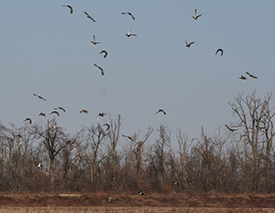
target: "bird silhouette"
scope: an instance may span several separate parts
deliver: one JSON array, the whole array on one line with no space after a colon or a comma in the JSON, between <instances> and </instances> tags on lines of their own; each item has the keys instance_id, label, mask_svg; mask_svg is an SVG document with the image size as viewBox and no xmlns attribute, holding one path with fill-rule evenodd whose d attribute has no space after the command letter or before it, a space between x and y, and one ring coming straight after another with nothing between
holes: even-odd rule
<instances>
[{"instance_id":1,"label":"bird silhouette","mask_svg":"<svg viewBox=\"0 0 275 213\"><path fill-rule=\"evenodd\" d=\"M106 113L99 113L98 116L102 117L106 116Z\"/></svg>"},{"instance_id":2,"label":"bird silhouette","mask_svg":"<svg viewBox=\"0 0 275 213\"><path fill-rule=\"evenodd\" d=\"M134 141L134 139L132 137L124 135L122 135L122 136L127 138L132 141Z\"/></svg>"},{"instance_id":3,"label":"bird silhouette","mask_svg":"<svg viewBox=\"0 0 275 213\"><path fill-rule=\"evenodd\" d=\"M128 12L123 12L120 14L124 14L122 15L127 14L131 16L134 21L135 19L135 18L132 13Z\"/></svg>"},{"instance_id":4,"label":"bird silhouette","mask_svg":"<svg viewBox=\"0 0 275 213\"><path fill-rule=\"evenodd\" d=\"M26 122L24 121L29 121L30 124L32 124L32 122L31 118L27 118L23 121Z\"/></svg>"},{"instance_id":5,"label":"bird silhouette","mask_svg":"<svg viewBox=\"0 0 275 213\"><path fill-rule=\"evenodd\" d=\"M98 68L99 70L100 68L101 74L102 75L104 76L104 72L103 68L99 66L96 64L93 65Z\"/></svg>"},{"instance_id":6,"label":"bird silhouette","mask_svg":"<svg viewBox=\"0 0 275 213\"><path fill-rule=\"evenodd\" d=\"M197 15L197 9L195 9L194 14L194 16L192 16L194 20L196 20L203 14Z\"/></svg>"},{"instance_id":7,"label":"bird silhouette","mask_svg":"<svg viewBox=\"0 0 275 213\"><path fill-rule=\"evenodd\" d=\"M229 127L229 126L225 124L225 125L229 131L234 132L238 130L239 129L233 129Z\"/></svg>"},{"instance_id":8,"label":"bird silhouette","mask_svg":"<svg viewBox=\"0 0 275 213\"><path fill-rule=\"evenodd\" d=\"M161 112L165 115L166 115L166 113L163 109L159 109L155 114L157 114Z\"/></svg>"},{"instance_id":9,"label":"bird silhouette","mask_svg":"<svg viewBox=\"0 0 275 213\"><path fill-rule=\"evenodd\" d=\"M41 116L47 117L46 116L46 114L42 112L38 115Z\"/></svg>"},{"instance_id":10,"label":"bird silhouette","mask_svg":"<svg viewBox=\"0 0 275 213\"><path fill-rule=\"evenodd\" d=\"M42 100L46 101L46 99L41 96L34 93L32 94Z\"/></svg>"},{"instance_id":11,"label":"bird silhouette","mask_svg":"<svg viewBox=\"0 0 275 213\"><path fill-rule=\"evenodd\" d=\"M136 36L138 35L136 34L131 34L131 32L132 28L131 28L126 35L127 37Z\"/></svg>"},{"instance_id":12,"label":"bird silhouette","mask_svg":"<svg viewBox=\"0 0 275 213\"><path fill-rule=\"evenodd\" d=\"M258 77L249 73L250 72L246 72L246 74L250 77L254 79L258 79Z\"/></svg>"},{"instance_id":13,"label":"bird silhouette","mask_svg":"<svg viewBox=\"0 0 275 213\"><path fill-rule=\"evenodd\" d=\"M87 17L89 19L93 21L94 22L96 22L95 19L93 19L85 10L84 13Z\"/></svg>"},{"instance_id":14,"label":"bird silhouette","mask_svg":"<svg viewBox=\"0 0 275 213\"><path fill-rule=\"evenodd\" d=\"M73 10L72 6L68 5L64 5L61 7L68 7L70 9L70 13L73 14Z\"/></svg>"},{"instance_id":15,"label":"bird silhouette","mask_svg":"<svg viewBox=\"0 0 275 213\"><path fill-rule=\"evenodd\" d=\"M79 112L82 113L88 114L88 111L85 109L83 109Z\"/></svg>"},{"instance_id":16,"label":"bird silhouette","mask_svg":"<svg viewBox=\"0 0 275 213\"><path fill-rule=\"evenodd\" d=\"M195 41L189 43L186 41L185 40L186 46L188 49L193 43L194 45Z\"/></svg>"},{"instance_id":17,"label":"bird silhouette","mask_svg":"<svg viewBox=\"0 0 275 213\"><path fill-rule=\"evenodd\" d=\"M57 111L53 111L49 114L56 114L57 116L61 116L60 115Z\"/></svg>"},{"instance_id":18,"label":"bird silhouette","mask_svg":"<svg viewBox=\"0 0 275 213\"><path fill-rule=\"evenodd\" d=\"M61 110L64 112L66 112L66 110L62 107L53 108L56 110L60 109Z\"/></svg>"},{"instance_id":19,"label":"bird silhouette","mask_svg":"<svg viewBox=\"0 0 275 213\"><path fill-rule=\"evenodd\" d=\"M96 39L94 34L93 36L93 41L90 42L94 44L94 45L102 43L100 42L96 42Z\"/></svg>"},{"instance_id":20,"label":"bird silhouette","mask_svg":"<svg viewBox=\"0 0 275 213\"><path fill-rule=\"evenodd\" d=\"M106 58L108 54L109 53L105 50L102 50L99 54L105 53L104 54L104 58Z\"/></svg>"},{"instance_id":21,"label":"bird silhouette","mask_svg":"<svg viewBox=\"0 0 275 213\"><path fill-rule=\"evenodd\" d=\"M219 52L221 52L221 57L223 54L223 49L219 48L219 50L218 48L215 54L215 55Z\"/></svg>"},{"instance_id":22,"label":"bird silhouette","mask_svg":"<svg viewBox=\"0 0 275 213\"><path fill-rule=\"evenodd\" d=\"M105 124L102 126L107 126L106 130L107 132L110 128L110 125L106 123L107 124Z\"/></svg>"},{"instance_id":23,"label":"bird silhouette","mask_svg":"<svg viewBox=\"0 0 275 213\"><path fill-rule=\"evenodd\" d=\"M244 76L242 75L238 78L242 80L246 80L248 79Z\"/></svg>"}]
</instances>

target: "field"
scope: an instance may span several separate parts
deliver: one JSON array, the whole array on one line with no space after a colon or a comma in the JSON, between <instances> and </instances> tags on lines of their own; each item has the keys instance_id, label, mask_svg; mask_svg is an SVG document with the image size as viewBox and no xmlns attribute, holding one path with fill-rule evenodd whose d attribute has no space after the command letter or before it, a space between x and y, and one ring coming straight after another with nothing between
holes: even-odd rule
<instances>
[{"instance_id":1,"label":"field","mask_svg":"<svg viewBox=\"0 0 275 213\"><path fill-rule=\"evenodd\" d=\"M28 212L45 212L49 213L58 212L62 213L69 212L77 212L79 213L94 212L102 213L105 212L184 212L189 213L204 212L238 213L251 212L274 212L275 200L275 195L244 194L240 195L209 195L205 194L193 195L172 193L168 194L149 194L144 196L136 195L122 195L117 194L107 195L102 193L84 194L24 194L0 194L0 212L19 212L23 213Z\"/></svg>"}]
</instances>

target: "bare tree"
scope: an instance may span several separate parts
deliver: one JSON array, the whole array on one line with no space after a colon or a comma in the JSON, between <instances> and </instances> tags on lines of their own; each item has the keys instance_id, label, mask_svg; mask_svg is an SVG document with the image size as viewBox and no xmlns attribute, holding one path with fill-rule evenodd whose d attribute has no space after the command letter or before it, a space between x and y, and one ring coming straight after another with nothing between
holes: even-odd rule
<instances>
[{"instance_id":1,"label":"bare tree","mask_svg":"<svg viewBox=\"0 0 275 213\"><path fill-rule=\"evenodd\" d=\"M72 138L73 139L68 139L68 135L66 135L62 128L57 126L55 119L50 120L52 121L47 120L47 125L45 129L44 130L43 125L41 125L37 124L33 126L33 132L36 136L38 138L42 138L42 142L41 145L43 145L46 149L47 150L50 163L49 164L49 173L51 182L52 190L53 190L54 177L55 165L55 160L56 156L60 153L60 151L66 147L70 144L75 143L77 138L77 135Z\"/></svg>"},{"instance_id":2,"label":"bare tree","mask_svg":"<svg viewBox=\"0 0 275 213\"><path fill-rule=\"evenodd\" d=\"M194 152L199 161L199 165L197 165L199 170L199 175L201 182L202 180L203 187L205 191L208 191L213 188L211 188L211 170L213 166L214 158L213 154L214 152L214 144L211 138L210 138L205 134L204 133L203 127L201 127L201 139L195 138L197 139L193 139L198 143L193 147L193 152Z\"/></svg>"},{"instance_id":3,"label":"bare tree","mask_svg":"<svg viewBox=\"0 0 275 213\"><path fill-rule=\"evenodd\" d=\"M176 132L176 137L178 144L178 151L177 149L179 156L179 172L181 179L176 181L182 182L186 182L187 180L189 170L190 169L186 168L187 163L188 153L191 147L192 143L192 140L188 145L188 137L182 130L178 128Z\"/></svg>"},{"instance_id":4,"label":"bare tree","mask_svg":"<svg viewBox=\"0 0 275 213\"><path fill-rule=\"evenodd\" d=\"M166 177L165 168L165 150L170 142L170 135L167 131L167 127L165 125L161 124L158 130L157 130L159 134L159 139L157 139L154 148L155 148L156 166L158 171L160 184L161 189L162 189L165 183L165 175Z\"/></svg>"},{"instance_id":5,"label":"bare tree","mask_svg":"<svg viewBox=\"0 0 275 213\"><path fill-rule=\"evenodd\" d=\"M107 156L102 156L99 160L99 155L100 147L104 141L108 134L108 132L102 128L102 127L98 122L98 125L96 126L91 126L88 130L88 140L87 138L88 143L88 147L90 147L89 152L89 167L91 170L91 175L90 179L94 188L98 187L97 186L97 178L98 170L99 163Z\"/></svg>"},{"instance_id":6,"label":"bare tree","mask_svg":"<svg viewBox=\"0 0 275 213\"><path fill-rule=\"evenodd\" d=\"M250 149L246 153L246 157L251 161L253 174L252 173L253 190L258 192L259 186L263 184L260 177L264 174L264 179L267 180L267 172L270 167L270 153L271 155L273 137L275 136L275 132L273 128L273 122L272 120L275 114L269 107L270 102L273 98L272 93L268 93L263 99L256 97L256 89L251 94L244 97L243 93L239 93L232 102L229 102L230 107L237 116L239 123L238 125L241 136L242 142L248 144ZM261 170L262 161L264 161L264 171Z\"/></svg>"},{"instance_id":7,"label":"bare tree","mask_svg":"<svg viewBox=\"0 0 275 213\"><path fill-rule=\"evenodd\" d=\"M121 122L121 117L119 114L116 120L111 119L110 117L109 125L110 127L108 131L108 137L109 141L107 145L107 155L105 163L106 163L107 167L108 176L107 180L107 184L108 188L113 189L115 185L119 186L118 180L119 160L119 155L117 150L117 146L120 134Z\"/></svg>"}]
</instances>

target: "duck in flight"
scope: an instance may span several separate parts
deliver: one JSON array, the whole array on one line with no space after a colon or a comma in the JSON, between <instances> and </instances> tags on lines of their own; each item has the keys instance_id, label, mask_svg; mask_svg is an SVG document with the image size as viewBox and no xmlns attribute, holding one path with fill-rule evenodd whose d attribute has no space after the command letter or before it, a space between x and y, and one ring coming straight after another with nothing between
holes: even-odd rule
<instances>
[{"instance_id":1,"label":"duck in flight","mask_svg":"<svg viewBox=\"0 0 275 213\"><path fill-rule=\"evenodd\" d=\"M128 12L123 12L120 14L124 14L122 15L127 14L132 17L133 20L135 20L135 18L132 13Z\"/></svg>"},{"instance_id":2,"label":"duck in flight","mask_svg":"<svg viewBox=\"0 0 275 213\"><path fill-rule=\"evenodd\" d=\"M93 21L94 22L96 22L95 19L93 19L85 10L84 13L87 17L89 19Z\"/></svg>"},{"instance_id":3,"label":"duck in flight","mask_svg":"<svg viewBox=\"0 0 275 213\"><path fill-rule=\"evenodd\" d=\"M102 42L96 42L95 35L93 35L93 41L90 42L95 45L97 44L100 44Z\"/></svg>"},{"instance_id":4,"label":"duck in flight","mask_svg":"<svg viewBox=\"0 0 275 213\"><path fill-rule=\"evenodd\" d=\"M242 75L238 78L242 80L246 80L248 79L244 76Z\"/></svg>"},{"instance_id":5,"label":"duck in flight","mask_svg":"<svg viewBox=\"0 0 275 213\"><path fill-rule=\"evenodd\" d=\"M104 58L106 58L108 54L109 53L105 50L102 50L99 54L105 53L104 54Z\"/></svg>"},{"instance_id":6,"label":"duck in flight","mask_svg":"<svg viewBox=\"0 0 275 213\"><path fill-rule=\"evenodd\" d=\"M110 125L106 123L107 124L105 124L102 126L107 126L106 130L107 132L110 128Z\"/></svg>"},{"instance_id":7,"label":"duck in flight","mask_svg":"<svg viewBox=\"0 0 275 213\"><path fill-rule=\"evenodd\" d=\"M99 66L96 64L93 65L98 68L99 70L100 68L101 74L102 75L104 76L104 72L103 68Z\"/></svg>"},{"instance_id":8,"label":"duck in flight","mask_svg":"<svg viewBox=\"0 0 275 213\"><path fill-rule=\"evenodd\" d=\"M131 28L126 35L127 37L136 36L138 35L136 34L132 34L131 32L132 28Z\"/></svg>"},{"instance_id":9,"label":"duck in flight","mask_svg":"<svg viewBox=\"0 0 275 213\"><path fill-rule=\"evenodd\" d=\"M223 49L219 48L219 50L218 48L215 54L215 55L219 52L221 52L221 57L223 54Z\"/></svg>"},{"instance_id":10,"label":"duck in flight","mask_svg":"<svg viewBox=\"0 0 275 213\"><path fill-rule=\"evenodd\" d=\"M66 112L66 110L62 107L53 108L56 110L60 109L61 110L64 112Z\"/></svg>"},{"instance_id":11,"label":"duck in flight","mask_svg":"<svg viewBox=\"0 0 275 213\"><path fill-rule=\"evenodd\" d=\"M229 127L229 126L225 124L226 128L231 132L234 132L238 130L239 129L233 129Z\"/></svg>"},{"instance_id":12,"label":"duck in flight","mask_svg":"<svg viewBox=\"0 0 275 213\"><path fill-rule=\"evenodd\" d=\"M250 72L246 72L246 74L250 77L254 79L258 79L258 77L249 73Z\"/></svg>"},{"instance_id":13,"label":"duck in flight","mask_svg":"<svg viewBox=\"0 0 275 213\"><path fill-rule=\"evenodd\" d=\"M61 7L68 7L70 9L70 13L73 14L73 10L72 6L68 5L64 5Z\"/></svg>"},{"instance_id":14,"label":"duck in flight","mask_svg":"<svg viewBox=\"0 0 275 213\"><path fill-rule=\"evenodd\" d=\"M83 109L79 112L82 113L88 114L88 111L85 109Z\"/></svg>"},{"instance_id":15,"label":"duck in flight","mask_svg":"<svg viewBox=\"0 0 275 213\"><path fill-rule=\"evenodd\" d=\"M31 118L27 118L23 121L26 122L24 121L29 121L29 124L32 124L32 122Z\"/></svg>"},{"instance_id":16,"label":"duck in flight","mask_svg":"<svg viewBox=\"0 0 275 213\"><path fill-rule=\"evenodd\" d=\"M46 99L41 96L34 93L32 94L42 100L46 101Z\"/></svg>"},{"instance_id":17,"label":"duck in flight","mask_svg":"<svg viewBox=\"0 0 275 213\"><path fill-rule=\"evenodd\" d=\"M49 114L56 114L57 116L61 116L60 115L57 111L53 111Z\"/></svg>"},{"instance_id":18,"label":"duck in flight","mask_svg":"<svg viewBox=\"0 0 275 213\"><path fill-rule=\"evenodd\" d=\"M124 135L122 135L122 136L127 138L132 141L134 141L134 139L132 137Z\"/></svg>"},{"instance_id":19,"label":"duck in flight","mask_svg":"<svg viewBox=\"0 0 275 213\"><path fill-rule=\"evenodd\" d=\"M193 43L194 45L195 41L189 43L186 41L185 40L186 46L188 49Z\"/></svg>"},{"instance_id":20,"label":"duck in flight","mask_svg":"<svg viewBox=\"0 0 275 213\"><path fill-rule=\"evenodd\" d=\"M166 113L163 109L159 109L155 114L157 114L161 112L165 115L166 115Z\"/></svg>"},{"instance_id":21,"label":"duck in flight","mask_svg":"<svg viewBox=\"0 0 275 213\"><path fill-rule=\"evenodd\" d=\"M46 114L42 112L38 115L41 116L47 117L46 116Z\"/></svg>"},{"instance_id":22,"label":"duck in flight","mask_svg":"<svg viewBox=\"0 0 275 213\"><path fill-rule=\"evenodd\" d=\"M197 15L197 9L195 9L194 14L194 16L192 16L194 20L196 20L203 14Z\"/></svg>"},{"instance_id":23,"label":"duck in flight","mask_svg":"<svg viewBox=\"0 0 275 213\"><path fill-rule=\"evenodd\" d=\"M99 113L98 116L102 117L106 116L106 113Z\"/></svg>"}]
</instances>

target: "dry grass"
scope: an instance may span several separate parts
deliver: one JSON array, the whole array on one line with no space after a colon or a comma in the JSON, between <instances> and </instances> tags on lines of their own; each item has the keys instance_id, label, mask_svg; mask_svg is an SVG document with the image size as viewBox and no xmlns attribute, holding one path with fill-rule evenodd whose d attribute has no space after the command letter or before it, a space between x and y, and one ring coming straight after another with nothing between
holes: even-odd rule
<instances>
[{"instance_id":1,"label":"dry grass","mask_svg":"<svg viewBox=\"0 0 275 213\"><path fill-rule=\"evenodd\" d=\"M273 213L275 209L267 208L263 209L259 208L255 208L251 209L252 208L195 208L173 207L4 207L0 208L0 213L58 213L75 213L73 212L82 213L127 213L157 213L161 212L166 213L173 213L177 212L186 213L247 213L251 212L252 213Z\"/></svg>"}]
</instances>

